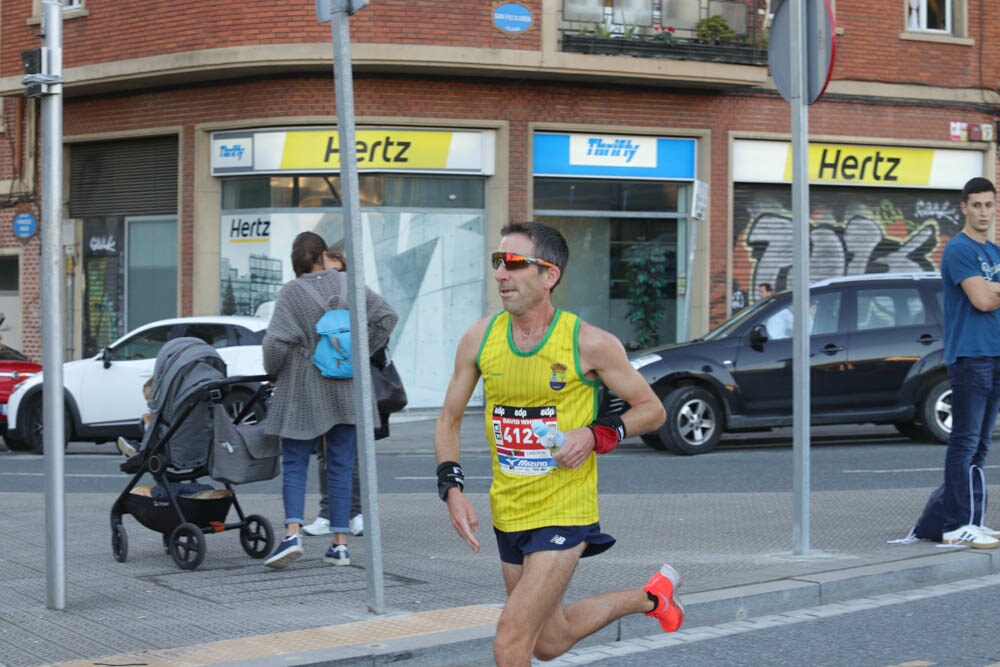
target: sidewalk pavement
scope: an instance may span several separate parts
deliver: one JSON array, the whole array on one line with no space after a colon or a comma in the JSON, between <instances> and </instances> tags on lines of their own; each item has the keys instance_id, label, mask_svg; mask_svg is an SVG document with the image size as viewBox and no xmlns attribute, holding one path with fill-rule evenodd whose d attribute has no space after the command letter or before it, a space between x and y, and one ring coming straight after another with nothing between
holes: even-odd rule
<instances>
[{"instance_id":1,"label":"sidewalk pavement","mask_svg":"<svg viewBox=\"0 0 1000 667\"><path fill-rule=\"evenodd\" d=\"M272 571L244 553L236 530L207 536L208 554L196 571L180 571L163 551L160 535L125 517L130 552L126 563L115 562L110 551L109 510L125 480L105 493L67 495L66 609L47 609L44 507L39 493L0 493L0 666L11 667L42 665L248 665L490 665L492 632L504 598L499 562L490 534L487 495L470 496L481 519L482 552L474 555L453 531L435 494L383 494L379 495L386 614L368 612L366 543L359 537L351 541L351 567L324 565L325 537L305 538L305 555L286 570ZM687 629L1000 572L1000 553L938 547L933 543L888 544L905 533L931 489L812 493L810 555L792 555L793 506L791 493L671 494L667 488L662 494L602 494L602 525L619 540L611 551L580 563L565 600L642 585L661 563L669 560L682 574ZM380 453L429 454L434 420L418 416L393 423L393 437L378 444ZM625 618L584 641L583 646L660 634L656 621L638 615ZM279 495L239 492L246 513L261 513L279 525L281 502ZM462 429L478 435L481 415L470 415ZM428 476L422 457L413 475ZM621 446L644 446L635 438Z\"/></svg>"}]
</instances>

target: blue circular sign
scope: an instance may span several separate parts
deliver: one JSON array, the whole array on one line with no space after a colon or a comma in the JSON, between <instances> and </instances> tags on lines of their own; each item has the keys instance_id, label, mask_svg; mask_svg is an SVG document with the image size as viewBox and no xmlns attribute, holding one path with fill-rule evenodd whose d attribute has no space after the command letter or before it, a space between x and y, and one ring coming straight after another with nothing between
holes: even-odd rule
<instances>
[{"instance_id":1,"label":"blue circular sign","mask_svg":"<svg viewBox=\"0 0 1000 667\"><path fill-rule=\"evenodd\" d=\"M501 30L508 33L519 33L528 29L532 24L532 19L531 12L524 6L518 3L504 3L495 8L493 14L493 21L496 27Z\"/></svg>"},{"instance_id":2,"label":"blue circular sign","mask_svg":"<svg viewBox=\"0 0 1000 667\"><path fill-rule=\"evenodd\" d=\"M37 222L35 216L26 212L18 214L14 219L13 224L13 230L16 236L23 238L28 238L34 235L37 230Z\"/></svg>"}]
</instances>

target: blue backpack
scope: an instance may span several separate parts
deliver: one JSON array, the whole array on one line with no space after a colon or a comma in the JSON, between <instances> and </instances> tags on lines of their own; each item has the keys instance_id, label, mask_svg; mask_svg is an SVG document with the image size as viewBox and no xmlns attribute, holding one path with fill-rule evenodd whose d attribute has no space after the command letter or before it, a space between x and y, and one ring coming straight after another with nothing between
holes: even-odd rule
<instances>
[{"instance_id":1,"label":"blue backpack","mask_svg":"<svg viewBox=\"0 0 1000 667\"><path fill-rule=\"evenodd\" d=\"M338 379L348 379L353 377L350 313L347 309L333 309L325 312L315 325L316 331L320 337L313 354L313 362L324 377ZM326 308L327 304L314 285L306 281L307 290L322 308Z\"/></svg>"},{"instance_id":2,"label":"blue backpack","mask_svg":"<svg viewBox=\"0 0 1000 667\"><path fill-rule=\"evenodd\" d=\"M353 374L350 328L350 311L342 309L327 311L316 324L316 330L320 337L314 352L313 361L324 377L342 379L351 378Z\"/></svg>"}]
</instances>

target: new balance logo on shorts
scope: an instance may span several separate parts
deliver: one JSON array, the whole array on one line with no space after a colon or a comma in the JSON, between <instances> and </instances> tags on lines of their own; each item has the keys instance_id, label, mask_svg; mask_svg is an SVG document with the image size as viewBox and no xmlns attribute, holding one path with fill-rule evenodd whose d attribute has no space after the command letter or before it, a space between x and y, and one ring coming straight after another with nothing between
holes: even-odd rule
<instances>
[{"instance_id":1,"label":"new balance logo on shorts","mask_svg":"<svg viewBox=\"0 0 1000 667\"><path fill-rule=\"evenodd\" d=\"M565 543L566 539L564 536L558 535L554 535L549 541L557 545L562 545Z\"/></svg>"}]
</instances>

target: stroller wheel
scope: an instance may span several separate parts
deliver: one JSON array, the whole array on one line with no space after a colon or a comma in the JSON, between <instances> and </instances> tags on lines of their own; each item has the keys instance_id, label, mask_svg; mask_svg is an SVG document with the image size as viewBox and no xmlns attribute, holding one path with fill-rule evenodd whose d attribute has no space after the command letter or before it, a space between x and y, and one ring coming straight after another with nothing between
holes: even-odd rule
<instances>
[{"instance_id":1,"label":"stroller wheel","mask_svg":"<svg viewBox=\"0 0 1000 667\"><path fill-rule=\"evenodd\" d=\"M119 562L126 562L128 554L128 539L124 526L119 521L112 524L112 550L115 560Z\"/></svg>"},{"instance_id":2,"label":"stroller wheel","mask_svg":"<svg viewBox=\"0 0 1000 667\"><path fill-rule=\"evenodd\" d=\"M164 533L161 535L162 539L162 544L164 553L170 555L170 539L171 535L168 533Z\"/></svg>"},{"instance_id":3,"label":"stroller wheel","mask_svg":"<svg viewBox=\"0 0 1000 667\"><path fill-rule=\"evenodd\" d=\"M274 545L274 534L273 529L268 519L260 515L253 514L246 517L244 523L240 529L240 539L242 547L249 556L256 559L264 558L271 552Z\"/></svg>"},{"instance_id":4,"label":"stroller wheel","mask_svg":"<svg viewBox=\"0 0 1000 667\"><path fill-rule=\"evenodd\" d=\"M207 547L203 532L199 527L191 523L183 523L176 527L170 537L169 552L179 569L192 570L198 567L203 562Z\"/></svg>"}]
</instances>

